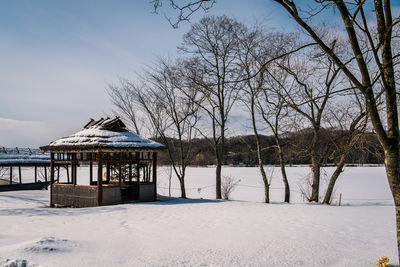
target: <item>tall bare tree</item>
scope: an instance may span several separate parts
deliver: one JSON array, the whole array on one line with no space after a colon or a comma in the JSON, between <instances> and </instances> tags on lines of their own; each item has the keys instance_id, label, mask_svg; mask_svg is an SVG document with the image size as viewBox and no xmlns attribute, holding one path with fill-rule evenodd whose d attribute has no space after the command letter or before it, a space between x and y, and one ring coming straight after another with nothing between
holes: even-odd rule
<instances>
[{"instance_id":1,"label":"tall bare tree","mask_svg":"<svg viewBox=\"0 0 400 267\"><path fill-rule=\"evenodd\" d=\"M181 190L181 197L186 198L185 182L186 168L190 164L192 139L196 133L196 125L199 120L199 108L190 100L195 97L196 92L190 88L182 88L184 83L182 82L179 69L180 65L164 60L159 60L157 64L148 68L140 78L139 76L140 83L126 82L127 87L121 88L116 87L114 96L124 96L124 94L120 94L118 90L120 90L129 96L132 100L135 108L139 107L147 117L150 123L157 133L157 138L165 144L172 167L179 181ZM116 98L116 102L124 100ZM186 94L181 93L184 89Z\"/></svg>"},{"instance_id":2,"label":"tall bare tree","mask_svg":"<svg viewBox=\"0 0 400 267\"><path fill-rule=\"evenodd\" d=\"M327 187L323 201L324 204L330 204L332 200L332 196L336 182L340 175L344 170L345 163L351 151L364 135L367 128L368 117L366 115L365 106L362 101L363 101L362 96L359 96L356 91L353 97L347 96L349 100L343 99L334 102L327 107L326 117L325 121L330 128L328 132L332 149L331 153L331 157L337 160L334 162L336 167L329 180L328 187Z\"/></svg>"},{"instance_id":3,"label":"tall bare tree","mask_svg":"<svg viewBox=\"0 0 400 267\"><path fill-rule=\"evenodd\" d=\"M247 30L245 34L241 37L239 58L244 82L242 88L241 101L250 113L252 127L256 142L257 157L258 161L258 166L264 185L264 193L265 203L270 203L270 191L269 193L270 184L264 168L264 164L262 156L262 148L259 131L257 112L257 100L264 86L264 72L259 72L260 65L263 65L268 55L267 37L261 28L256 28L253 30Z\"/></svg>"},{"instance_id":4,"label":"tall bare tree","mask_svg":"<svg viewBox=\"0 0 400 267\"><path fill-rule=\"evenodd\" d=\"M339 76L340 70L330 59L321 58L320 56L315 56L315 49L303 50L301 55L299 55L295 58L288 57L285 61L280 61L279 66L289 74L296 85L289 88L282 85L281 90L282 98L288 106L306 119L306 123L300 127L311 127L313 134L309 150L311 161L312 176L311 195L307 197L310 202L319 202L319 197L321 168L329 151L327 147L321 146L321 132L323 124L323 117L328 101L334 94L343 89L340 85L342 81Z\"/></svg>"},{"instance_id":5,"label":"tall bare tree","mask_svg":"<svg viewBox=\"0 0 400 267\"><path fill-rule=\"evenodd\" d=\"M283 149L284 143L281 136L286 132L290 130L291 120L291 113L281 92L281 86L288 88L293 85L290 81L289 76L286 72L275 66L270 66L265 77L265 81L266 85L258 99L257 104L258 110L263 120L271 131L274 137L276 145L276 149L279 159L280 168L285 190L285 194L284 201L290 203L290 188L286 171L286 166L285 153Z\"/></svg>"},{"instance_id":6,"label":"tall bare tree","mask_svg":"<svg viewBox=\"0 0 400 267\"><path fill-rule=\"evenodd\" d=\"M285 187L285 202L290 202L290 190L285 168L285 164L280 135L280 131L282 127L283 119L287 113L286 107L282 97L275 90L280 90L279 85L275 87L274 79L280 79L281 76L276 77L276 73L271 73L271 66L274 65L273 59L286 52L292 49L294 36L291 34L284 34L269 32L262 26L257 25L248 29L248 32L242 37L240 55L240 64L243 75L243 88L242 86L243 103L249 111L251 117L252 127L256 141L258 164L264 184L265 198L265 202L269 204L269 182L264 167L262 152L263 148L260 139L259 128L267 128L273 133L275 139L277 152L279 156L282 176ZM263 127L259 125L262 120L266 125L262 124ZM284 73L281 70L280 74Z\"/></svg>"},{"instance_id":7,"label":"tall bare tree","mask_svg":"<svg viewBox=\"0 0 400 267\"><path fill-rule=\"evenodd\" d=\"M191 58L186 61L186 76L190 81L191 84L199 93L194 100L208 116L211 122L212 130L213 147L215 152L216 160L216 198L221 200L221 173L225 152L225 144L227 125L229 114L237 99L239 91L238 72L239 37L244 30L244 26L233 19L223 16L218 17L212 16L202 18L198 23L193 24L189 32L184 35L183 42L180 49L187 56Z\"/></svg>"},{"instance_id":8,"label":"tall bare tree","mask_svg":"<svg viewBox=\"0 0 400 267\"><path fill-rule=\"evenodd\" d=\"M200 118L199 110L199 106L191 100L196 98L197 92L190 87L186 87L181 75L181 62L173 63L164 60L160 60L156 66L146 72L145 78L148 85L147 89L143 93L139 95L138 99L141 104L146 110L150 119L155 126L160 137L166 145L172 167L180 183L181 193L181 198L186 198L185 182L186 168L190 163L191 157L192 139L196 136L197 130L196 126ZM149 98L157 107L157 109L162 109L165 116L161 116L155 117L148 105L147 101L143 103L142 99L148 99L150 94L154 96ZM178 158L174 155L178 149Z\"/></svg>"}]
</instances>

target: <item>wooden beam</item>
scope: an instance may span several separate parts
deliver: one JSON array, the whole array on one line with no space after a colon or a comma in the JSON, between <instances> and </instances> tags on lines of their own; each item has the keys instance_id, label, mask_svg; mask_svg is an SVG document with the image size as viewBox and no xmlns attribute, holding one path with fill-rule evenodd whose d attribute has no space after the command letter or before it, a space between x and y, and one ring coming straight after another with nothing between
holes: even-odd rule
<instances>
[{"instance_id":1,"label":"wooden beam","mask_svg":"<svg viewBox=\"0 0 400 267\"><path fill-rule=\"evenodd\" d=\"M103 164L102 159L102 154L100 151L98 154L98 166L97 183L97 205L100 206L102 205L102 178L103 174L102 165Z\"/></svg>"},{"instance_id":2,"label":"wooden beam","mask_svg":"<svg viewBox=\"0 0 400 267\"><path fill-rule=\"evenodd\" d=\"M52 151L50 154L50 207L54 207L53 198L53 191L52 189L54 181L54 154Z\"/></svg>"},{"instance_id":3,"label":"wooden beam","mask_svg":"<svg viewBox=\"0 0 400 267\"><path fill-rule=\"evenodd\" d=\"M122 174L122 161L121 163L122 159L122 152L120 153L119 154L120 161L118 167L119 165L119 180L118 178L119 182L119 186L121 186Z\"/></svg>"},{"instance_id":4,"label":"wooden beam","mask_svg":"<svg viewBox=\"0 0 400 267\"><path fill-rule=\"evenodd\" d=\"M157 200L157 152L153 152L153 175L154 191L154 200Z\"/></svg>"},{"instance_id":5,"label":"wooden beam","mask_svg":"<svg viewBox=\"0 0 400 267\"><path fill-rule=\"evenodd\" d=\"M72 179L73 185L77 185L77 155L78 154L74 153L72 155Z\"/></svg>"},{"instance_id":6,"label":"wooden beam","mask_svg":"<svg viewBox=\"0 0 400 267\"><path fill-rule=\"evenodd\" d=\"M21 170L21 166L18 166L19 176L19 184L22 184L22 179Z\"/></svg>"},{"instance_id":7,"label":"wooden beam","mask_svg":"<svg viewBox=\"0 0 400 267\"><path fill-rule=\"evenodd\" d=\"M67 180L68 183L70 183L69 169L69 165L66 165Z\"/></svg>"},{"instance_id":8,"label":"wooden beam","mask_svg":"<svg viewBox=\"0 0 400 267\"><path fill-rule=\"evenodd\" d=\"M138 191L137 198L139 201L140 195L140 170L139 166L140 160L140 153L138 152L135 153L136 165L136 169L137 181Z\"/></svg>"},{"instance_id":9,"label":"wooden beam","mask_svg":"<svg viewBox=\"0 0 400 267\"><path fill-rule=\"evenodd\" d=\"M12 173L12 169L13 169L11 165L10 167L10 179L9 183L12 184L12 178L13 174Z\"/></svg>"},{"instance_id":10,"label":"wooden beam","mask_svg":"<svg viewBox=\"0 0 400 267\"><path fill-rule=\"evenodd\" d=\"M133 183L132 182L132 154L130 151L128 155L129 159L129 184Z\"/></svg>"},{"instance_id":11,"label":"wooden beam","mask_svg":"<svg viewBox=\"0 0 400 267\"><path fill-rule=\"evenodd\" d=\"M110 164L108 161L106 164L106 180L108 184L110 181Z\"/></svg>"},{"instance_id":12,"label":"wooden beam","mask_svg":"<svg viewBox=\"0 0 400 267\"><path fill-rule=\"evenodd\" d=\"M89 164L90 166L90 185L92 185L93 181L93 163L91 160Z\"/></svg>"},{"instance_id":13,"label":"wooden beam","mask_svg":"<svg viewBox=\"0 0 400 267\"><path fill-rule=\"evenodd\" d=\"M47 168L48 167L44 166L45 177L46 189L47 191L48 187L47 184L48 180L47 175Z\"/></svg>"}]
</instances>

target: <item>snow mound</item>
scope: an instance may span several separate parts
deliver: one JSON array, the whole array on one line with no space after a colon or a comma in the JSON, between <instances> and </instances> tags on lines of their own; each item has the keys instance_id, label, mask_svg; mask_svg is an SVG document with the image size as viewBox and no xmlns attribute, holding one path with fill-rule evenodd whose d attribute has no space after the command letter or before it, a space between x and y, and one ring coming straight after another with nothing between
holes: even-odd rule
<instances>
[{"instance_id":1,"label":"snow mound","mask_svg":"<svg viewBox=\"0 0 400 267\"><path fill-rule=\"evenodd\" d=\"M24 259L20 260L20 259L13 260L9 259L1 260L0 258L0 266L7 267L34 267L39 265L33 264L28 263L28 261Z\"/></svg>"},{"instance_id":2,"label":"snow mound","mask_svg":"<svg viewBox=\"0 0 400 267\"><path fill-rule=\"evenodd\" d=\"M24 248L25 253L26 252L37 253L52 253L63 252L67 252L71 251L78 246L77 243L69 241L70 240L64 239L60 239L53 237L46 237L36 242L32 245Z\"/></svg>"}]
</instances>

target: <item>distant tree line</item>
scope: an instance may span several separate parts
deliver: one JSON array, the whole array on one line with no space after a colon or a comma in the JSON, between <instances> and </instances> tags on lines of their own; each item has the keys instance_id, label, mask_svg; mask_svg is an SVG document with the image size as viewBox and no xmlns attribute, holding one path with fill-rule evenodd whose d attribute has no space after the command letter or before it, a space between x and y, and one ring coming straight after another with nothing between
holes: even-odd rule
<instances>
[{"instance_id":1,"label":"distant tree line","mask_svg":"<svg viewBox=\"0 0 400 267\"><path fill-rule=\"evenodd\" d=\"M223 160L223 165L246 166L257 166L258 162L256 142L254 135L246 135L226 138L226 148L227 152ZM311 164L309 152L309 147L312 137L310 130L305 130L302 132L290 133L282 139L282 148L286 157L286 165L307 165ZM366 133L354 146L346 157L346 164L383 164L384 154L374 133ZM207 166L216 164L213 154L213 150L208 141L203 138L197 138L192 141L192 151L188 157L190 166ZM280 165L279 156L275 149L276 143L273 136L268 136L260 135L262 150L262 159L265 165ZM320 141L322 146L331 147L327 152L327 156L322 165L329 166L333 166L340 160L340 155L333 148L332 137L340 135L334 130L324 130L324 133ZM159 156L159 163L163 165L170 165L170 159L167 151L162 151ZM173 145L172 154L175 158L180 154L175 150L180 147L177 140L171 138L167 141ZM162 143L162 140L156 140Z\"/></svg>"}]
</instances>

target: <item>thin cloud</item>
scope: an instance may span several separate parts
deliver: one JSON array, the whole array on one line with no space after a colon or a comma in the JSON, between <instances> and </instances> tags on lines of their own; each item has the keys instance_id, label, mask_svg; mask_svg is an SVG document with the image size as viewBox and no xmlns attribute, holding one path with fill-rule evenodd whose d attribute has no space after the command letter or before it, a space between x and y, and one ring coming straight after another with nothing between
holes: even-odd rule
<instances>
[{"instance_id":1,"label":"thin cloud","mask_svg":"<svg viewBox=\"0 0 400 267\"><path fill-rule=\"evenodd\" d=\"M50 141L60 137L62 130L58 127L56 127L60 125L52 125L45 122L37 121L18 120L7 118L0 118L0 146L9 147L38 147L45 144L48 144Z\"/></svg>"}]
</instances>

